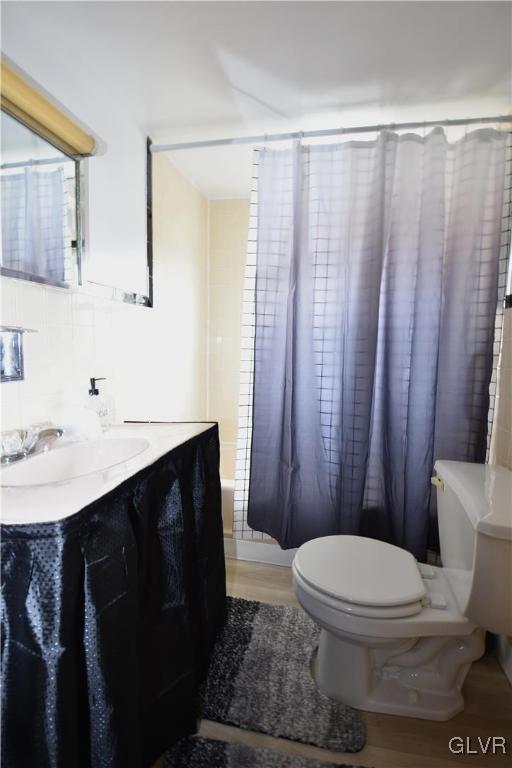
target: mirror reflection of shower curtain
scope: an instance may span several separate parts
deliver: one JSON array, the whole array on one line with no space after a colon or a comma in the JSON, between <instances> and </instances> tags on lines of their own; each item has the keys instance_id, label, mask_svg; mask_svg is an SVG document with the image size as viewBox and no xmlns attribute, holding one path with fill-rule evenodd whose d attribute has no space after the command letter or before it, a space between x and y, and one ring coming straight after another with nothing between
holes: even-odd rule
<instances>
[{"instance_id":1,"label":"mirror reflection of shower curtain","mask_svg":"<svg viewBox=\"0 0 512 768\"><path fill-rule=\"evenodd\" d=\"M29 168L25 168L23 172L2 173L1 180L2 214L2 266L9 269L48 279L54 282L65 282L65 244L66 222L64 175L63 169L59 168L52 171Z\"/></svg>"},{"instance_id":2,"label":"mirror reflection of shower curtain","mask_svg":"<svg viewBox=\"0 0 512 768\"><path fill-rule=\"evenodd\" d=\"M451 145L440 128L425 137L382 133L376 141L295 147L291 150L261 150L259 156L257 252L256 263L253 417L248 525L273 537L284 547L294 547L314 537L339 533L363 534L389 540L424 558L427 542L431 497L430 474L437 458L481 462L485 461L490 380L492 367L507 135L490 129L476 131Z\"/></svg>"}]
</instances>

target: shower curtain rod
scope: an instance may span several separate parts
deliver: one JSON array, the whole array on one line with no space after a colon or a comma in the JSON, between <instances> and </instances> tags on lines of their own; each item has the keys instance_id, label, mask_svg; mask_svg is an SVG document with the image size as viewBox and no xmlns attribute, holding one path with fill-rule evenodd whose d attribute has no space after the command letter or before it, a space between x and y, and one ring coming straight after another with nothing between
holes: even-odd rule
<instances>
[{"instance_id":1,"label":"shower curtain rod","mask_svg":"<svg viewBox=\"0 0 512 768\"><path fill-rule=\"evenodd\" d=\"M379 132L383 130L399 130L434 127L438 126L447 127L495 123L512 123L512 115L500 115L502 116L457 119L447 119L439 121L432 121L393 123L331 129L302 131L218 139L166 144L151 144L150 149L152 153L168 151L235 145L273 142L294 139L301 139L374 132Z\"/></svg>"}]
</instances>

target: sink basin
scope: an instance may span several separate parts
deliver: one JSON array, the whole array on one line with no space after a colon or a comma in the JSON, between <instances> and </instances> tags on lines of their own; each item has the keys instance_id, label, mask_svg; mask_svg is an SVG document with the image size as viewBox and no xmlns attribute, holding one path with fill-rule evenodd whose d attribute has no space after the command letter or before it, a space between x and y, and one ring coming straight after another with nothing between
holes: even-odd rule
<instances>
[{"instance_id":1,"label":"sink basin","mask_svg":"<svg viewBox=\"0 0 512 768\"><path fill-rule=\"evenodd\" d=\"M129 460L140 454L148 448L150 442L144 438L127 437L123 438L111 438L67 444L53 449L45 453L33 456L11 465L2 468L0 483L1 487L24 487L48 485L64 482L84 476L104 471Z\"/></svg>"}]
</instances>

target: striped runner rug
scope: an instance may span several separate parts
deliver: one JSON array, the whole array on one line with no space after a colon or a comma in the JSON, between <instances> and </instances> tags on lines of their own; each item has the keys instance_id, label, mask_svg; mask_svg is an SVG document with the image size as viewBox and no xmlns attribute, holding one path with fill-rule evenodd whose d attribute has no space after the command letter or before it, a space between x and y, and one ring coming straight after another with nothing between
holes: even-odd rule
<instances>
[{"instance_id":1,"label":"striped runner rug","mask_svg":"<svg viewBox=\"0 0 512 768\"><path fill-rule=\"evenodd\" d=\"M313 745L338 752L358 752L365 745L365 726L359 714L349 707L327 697L318 690L310 671L311 659L319 641L319 629L301 609L227 597L227 619L214 648L207 678L203 686L201 712L203 718L274 736Z\"/></svg>"},{"instance_id":2,"label":"striped runner rug","mask_svg":"<svg viewBox=\"0 0 512 768\"><path fill-rule=\"evenodd\" d=\"M256 748L246 745L197 737L190 737L180 741L170 750L165 755L162 768L356 768L352 766L329 763L293 755L289 755L264 748Z\"/></svg>"}]
</instances>

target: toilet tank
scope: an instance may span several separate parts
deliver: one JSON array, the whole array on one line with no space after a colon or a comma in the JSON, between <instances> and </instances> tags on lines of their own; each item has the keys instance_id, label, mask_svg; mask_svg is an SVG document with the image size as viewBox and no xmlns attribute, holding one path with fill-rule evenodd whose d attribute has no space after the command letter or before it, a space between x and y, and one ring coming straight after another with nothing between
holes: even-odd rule
<instances>
[{"instance_id":1,"label":"toilet tank","mask_svg":"<svg viewBox=\"0 0 512 768\"><path fill-rule=\"evenodd\" d=\"M442 563L454 585L466 582L468 589L464 591L465 599L461 609L470 621L479 626L499 634L512 634L512 472L504 467L440 460L435 463L439 531Z\"/></svg>"}]
</instances>

